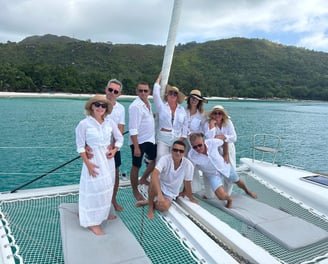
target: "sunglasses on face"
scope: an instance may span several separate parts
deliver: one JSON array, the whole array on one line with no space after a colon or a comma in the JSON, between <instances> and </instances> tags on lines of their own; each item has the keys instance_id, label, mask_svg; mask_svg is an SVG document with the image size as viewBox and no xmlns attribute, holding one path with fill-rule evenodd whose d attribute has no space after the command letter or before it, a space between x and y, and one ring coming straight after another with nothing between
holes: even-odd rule
<instances>
[{"instance_id":1,"label":"sunglasses on face","mask_svg":"<svg viewBox=\"0 0 328 264\"><path fill-rule=\"evenodd\" d=\"M191 96L190 99L192 101L199 101L199 99L193 96Z\"/></svg>"},{"instance_id":2,"label":"sunglasses on face","mask_svg":"<svg viewBox=\"0 0 328 264\"><path fill-rule=\"evenodd\" d=\"M94 106L98 108L99 107L101 107L105 109L107 108L107 104L106 103L102 103L96 102L92 104L94 105Z\"/></svg>"},{"instance_id":3,"label":"sunglasses on face","mask_svg":"<svg viewBox=\"0 0 328 264\"><path fill-rule=\"evenodd\" d=\"M185 151L181 149L173 148L172 151L178 153L182 154L182 153L186 152Z\"/></svg>"},{"instance_id":4,"label":"sunglasses on face","mask_svg":"<svg viewBox=\"0 0 328 264\"><path fill-rule=\"evenodd\" d=\"M223 115L223 113L221 112L213 112L213 115Z\"/></svg>"},{"instance_id":5,"label":"sunglasses on face","mask_svg":"<svg viewBox=\"0 0 328 264\"><path fill-rule=\"evenodd\" d=\"M197 149L202 147L204 145L202 144L198 144L191 147L196 150Z\"/></svg>"},{"instance_id":6,"label":"sunglasses on face","mask_svg":"<svg viewBox=\"0 0 328 264\"><path fill-rule=\"evenodd\" d=\"M173 91L169 91L168 94L170 96L178 96L178 92Z\"/></svg>"},{"instance_id":7,"label":"sunglasses on face","mask_svg":"<svg viewBox=\"0 0 328 264\"><path fill-rule=\"evenodd\" d=\"M110 93L114 93L115 95L119 94L119 91L112 88L108 88L108 90Z\"/></svg>"},{"instance_id":8,"label":"sunglasses on face","mask_svg":"<svg viewBox=\"0 0 328 264\"><path fill-rule=\"evenodd\" d=\"M147 93L150 91L146 89L138 89L138 92L141 93Z\"/></svg>"}]
</instances>

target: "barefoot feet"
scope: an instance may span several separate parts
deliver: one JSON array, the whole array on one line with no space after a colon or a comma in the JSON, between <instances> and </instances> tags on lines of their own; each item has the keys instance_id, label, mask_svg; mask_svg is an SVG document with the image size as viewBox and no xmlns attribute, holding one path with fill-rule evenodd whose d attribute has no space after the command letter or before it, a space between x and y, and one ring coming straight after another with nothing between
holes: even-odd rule
<instances>
[{"instance_id":1,"label":"barefoot feet","mask_svg":"<svg viewBox=\"0 0 328 264\"><path fill-rule=\"evenodd\" d=\"M114 207L115 211L121 212L122 210L123 212L123 207L116 202L118 201L113 201L112 199L112 203Z\"/></svg>"},{"instance_id":2,"label":"barefoot feet","mask_svg":"<svg viewBox=\"0 0 328 264\"><path fill-rule=\"evenodd\" d=\"M101 227L99 226L101 225L98 225L94 226L89 226L88 229L92 231L95 235L105 235L105 234Z\"/></svg>"},{"instance_id":3,"label":"barefoot feet","mask_svg":"<svg viewBox=\"0 0 328 264\"><path fill-rule=\"evenodd\" d=\"M257 199L258 196L254 193L250 191L245 192L251 197L255 199Z\"/></svg>"},{"instance_id":4,"label":"barefoot feet","mask_svg":"<svg viewBox=\"0 0 328 264\"><path fill-rule=\"evenodd\" d=\"M133 191L133 194L135 198L137 201L141 201L145 199L144 198L140 193L138 190L134 190L136 191Z\"/></svg>"},{"instance_id":5,"label":"barefoot feet","mask_svg":"<svg viewBox=\"0 0 328 264\"><path fill-rule=\"evenodd\" d=\"M149 204L148 200L140 200L142 201L138 201L135 203L135 207L139 207L148 205Z\"/></svg>"}]
</instances>

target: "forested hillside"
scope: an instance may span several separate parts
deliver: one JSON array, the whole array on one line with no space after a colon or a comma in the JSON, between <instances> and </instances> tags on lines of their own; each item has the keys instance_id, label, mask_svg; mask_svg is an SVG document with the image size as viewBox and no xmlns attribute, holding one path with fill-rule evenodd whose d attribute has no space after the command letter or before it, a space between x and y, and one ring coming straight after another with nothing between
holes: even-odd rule
<instances>
[{"instance_id":1,"label":"forested hillside","mask_svg":"<svg viewBox=\"0 0 328 264\"><path fill-rule=\"evenodd\" d=\"M328 54L274 43L267 40L236 38L200 43L194 42L176 46L169 83L177 86L186 93L193 89L199 89L207 96L238 97L267 98L286 98L328 100ZM57 92L90 93L103 92L104 87L109 79L114 78L120 79L124 85L123 94L135 94L135 87L138 81L144 80L152 84L160 72L165 46L126 44L95 43L64 37L46 35L41 37L36 36L27 38L19 43L0 44L0 91L41 92Z\"/></svg>"}]
</instances>

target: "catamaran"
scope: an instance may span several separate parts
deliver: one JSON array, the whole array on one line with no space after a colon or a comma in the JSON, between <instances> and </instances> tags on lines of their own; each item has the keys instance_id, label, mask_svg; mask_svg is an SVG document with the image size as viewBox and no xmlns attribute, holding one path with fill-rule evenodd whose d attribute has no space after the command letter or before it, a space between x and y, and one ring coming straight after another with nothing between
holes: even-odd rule
<instances>
[{"instance_id":1,"label":"catamaran","mask_svg":"<svg viewBox=\"0 0 328 264\"><path fill-rule=\"evenodd\" d=\"M233 208L227 209L216 197L204 199L204 188L202 184L195 194L198 198L199 204L191 203L188 199L179 197L165 213L156 212L155 220L149 221L143 208L135 208L129 180L125 177L121 178L118 197L124 204L124 211L118 213L118 217L105 223L103 227L107 235L98 238L79 226L77 206L78 196L78 185L73 185L21 190L26 184L9 192L0 193L0 264L25 263L114 263L312 263L328 264L328 196L327 175L309 172L298 168L277 164L275 158L279 150L280 138L270 135L254 135L253 157L241 159L238 171L249 187L260 196L257 200L247 198L235 189L233 195L234 201ZM175 0L169 35L163 62L162 85L167 83L174 48L175 36L182 1ZM140 191L146 196L147 190L146 186L140 186ZM269 145L275 139L279 140L276 146ZM265 155L272 155L272 160L267 162ZM259 145L256 141L257 137L264 139ZM255 157L260 152L260 158Z\"/></svg>"}]
</instances>

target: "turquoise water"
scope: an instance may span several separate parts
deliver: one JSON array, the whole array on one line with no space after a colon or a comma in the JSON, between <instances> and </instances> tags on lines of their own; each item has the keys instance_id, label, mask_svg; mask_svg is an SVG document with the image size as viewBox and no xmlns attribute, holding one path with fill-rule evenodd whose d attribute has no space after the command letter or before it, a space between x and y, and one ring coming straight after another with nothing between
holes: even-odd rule
<instances>
[{"instance_id":1,"label":"turquoise water","mask_svg":"<svg viewBox=\"0 0 328 264\"><path fill-rule=\"evenodd\" d=\"M0 98L0 129L1 133L0 154L0 191L11 190L30 180L43 174L78 156L75 149L75 128L77 124L84 116L84 109L85 99L28 98ZM327 153L328 147L328 125L327 121L328 113L328 103L322 102L276 102L254 101L221 101L211 101L206 105L206 110L210 110L215 104L222 104L228 110L238 135L237 150L237 158L246 156L251 157L252 136L256 133L266 133L275 134L283 137L281 152L278 156L278 162L302 167L312 171L318 171L328 173ZM79 182L79 174L81 166L81 160L79 159L27 187L32 188L43 186L56 186L66 184L74 184ZM123 165L121 171L129 172L131 156L129 147L127 145L128 133L125 137L125 144L122 150ZM130 99L123 99L119 101L127 108L131 101Z\"/></svg>"}]
</instances>

